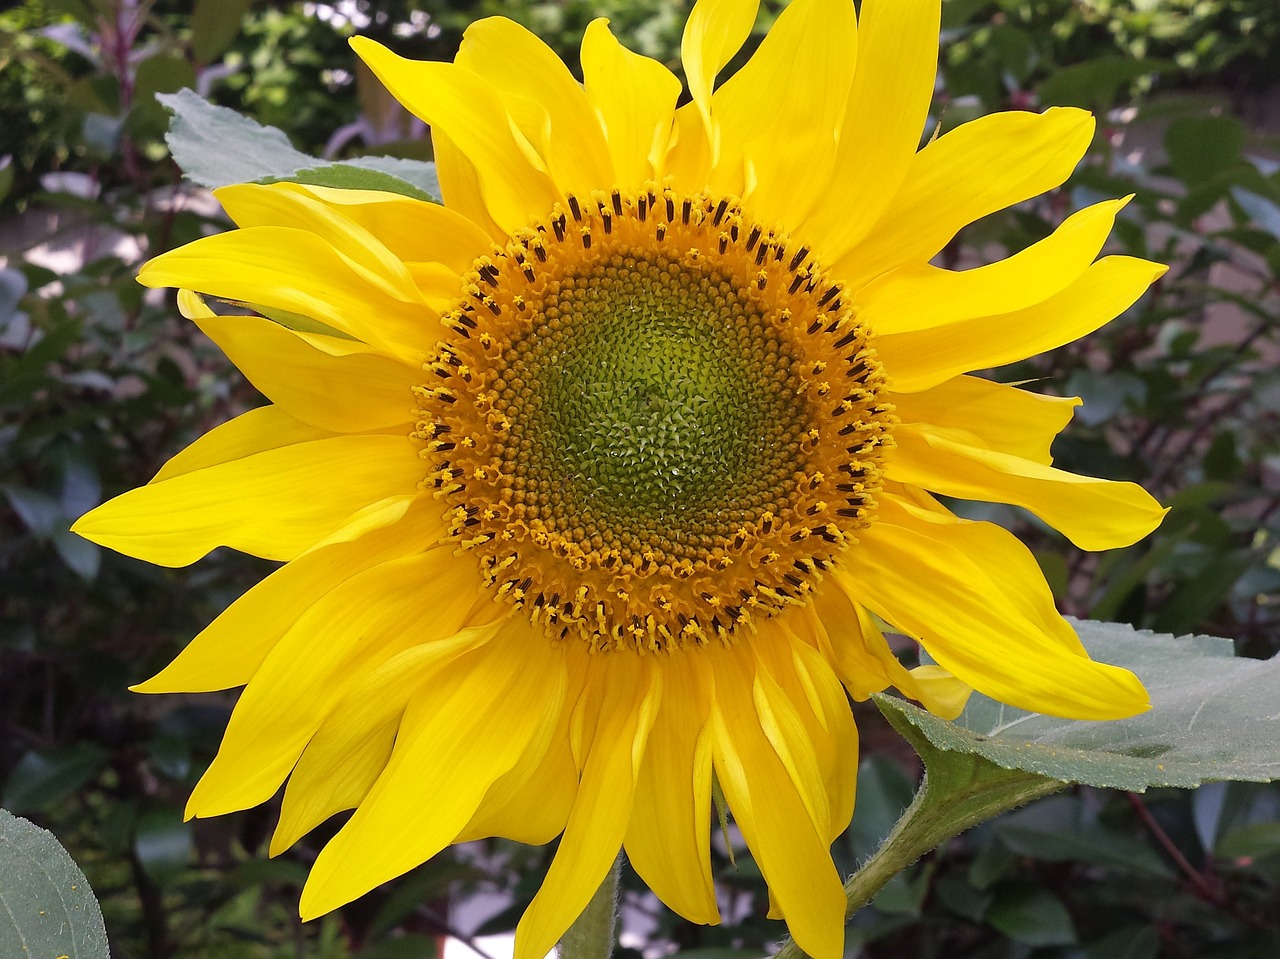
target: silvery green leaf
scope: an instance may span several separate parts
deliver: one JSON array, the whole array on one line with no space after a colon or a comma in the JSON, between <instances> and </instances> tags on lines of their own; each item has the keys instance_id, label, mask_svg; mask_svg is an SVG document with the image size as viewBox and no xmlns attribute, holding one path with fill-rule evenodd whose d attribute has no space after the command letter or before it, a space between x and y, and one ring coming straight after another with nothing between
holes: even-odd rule
<instances>
[{"instance_id":1,"label":"silvery green leaf","mask_svg":"<svg viewBox=\"0 0 1280 959\"><path fill-rule=\"evenodd\" d=\"M101 911L85 876L66 851L49 832L0 809L0 955L18 957L66 957L70 959L109 959L108 941Z\"/></svg>"},{"instance_id":2,"label":"silvery green leaf","mask_svg":"<svg viewBox=\"0 0 1280 959\"><path fill-rule=\"evenodd\" d=\"M313 157L294 148L282 130L264 126L228 108L213 105L188 88L173 94L157 94L157 100L174 114L165 138L172 155L189 180L210 189L243 182L270 182L287 180L348 189L366 189L397 193L419 199L433 199L440 195L433 163L386 157L362 157L335 163Z\"/></svg>"},{"instance_id":3,"label":"silvery green leaf","mask_svg":"<svg viewBox=\"0 0 1280 959\"><path fill-rule=\"evenodd\" d=\"M1235 658L1230 640L1201 636L1178 637L1136 631L1125 625L1077 621L1076 631L1094 659L1130 668L1144 682L1151 696L1152 709L1130 719L1090 722L1068 720L1017 710L975 693L959 719L951 724L900 700L877 696L879 707L908 721L934 746L944 751L977 755L1005 769L1030 772L1056 780L1141 792L1153 786L1191 787L1213 780L1269 781L1280 777L1280 657L1264 660Z\"/></svg>"}]
</instances>

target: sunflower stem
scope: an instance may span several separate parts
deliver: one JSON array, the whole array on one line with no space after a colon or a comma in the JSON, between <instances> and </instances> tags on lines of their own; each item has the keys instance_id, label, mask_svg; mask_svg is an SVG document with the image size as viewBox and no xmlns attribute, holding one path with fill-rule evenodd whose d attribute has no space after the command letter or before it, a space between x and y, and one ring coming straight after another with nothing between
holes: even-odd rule
<instances>
[{"instance_id":1,"label":"sunflower stem","mask_svg":"<svg viewBox=\"0 0 1280 959\"><path fill-rule=\"evenodd\" d=\"M914 798L876 852L844 884L846 896L846 921L870 901L891 879L945 841L1001 813L1067 787L1067 783L1026 771L1005 769L977 755L948 752L933 746L912 725L888 712L888 720L909 739L924 762L926 773ZM786 941L773 959L802 959L806 955L792 939Z\"/></svg>"},{"instance_id":2,"label":"sunflower stem","mask_svg":"<svg viewBox=\"0 0 1280 959\"><path fill-rule=\"evenodd\" d=\"M560 941L558 950L560 959L610 959L613 950L619 900L619 882L621 867L621 856L619 856L583 911L566 932Z\"/></svg>"}]
</instances>

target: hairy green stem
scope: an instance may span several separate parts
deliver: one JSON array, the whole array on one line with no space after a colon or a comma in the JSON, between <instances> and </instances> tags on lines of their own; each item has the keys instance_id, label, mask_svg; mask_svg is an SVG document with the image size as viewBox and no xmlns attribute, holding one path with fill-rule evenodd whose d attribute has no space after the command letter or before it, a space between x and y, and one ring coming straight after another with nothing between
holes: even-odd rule
<instances>
[{"instance_id":1,"label":"hairy green stem","mask_svg":"<svg viewBox=\"0 0 1280 959\"><path fill-rule=\"evenodd\" d=\"M613 949L618 906L621 856L615 862L582 913L572 924L560 941L558 950L560 959L610 959Z\"/></svg>"}]
</instances>

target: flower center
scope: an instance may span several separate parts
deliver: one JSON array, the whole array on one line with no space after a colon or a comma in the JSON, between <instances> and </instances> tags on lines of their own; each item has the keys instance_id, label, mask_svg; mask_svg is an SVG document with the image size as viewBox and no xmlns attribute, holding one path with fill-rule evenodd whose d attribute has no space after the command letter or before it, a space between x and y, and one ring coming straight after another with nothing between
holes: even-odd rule
<instances>
[{"instance_id":1,"label":"flower center","mask_svg":"<svg viewBox=\"0 0 1280 959\"><path fill-rule=\"evenodd\" d=\"M485 581L558 637L578 636L596 645L657 648L730 636L742 623L802 602L816 580L870 518L892 412L881 396L883 376L864 332L805 248L789 249L788 239L744 220L737 202L654 190L630 197L617 191L585 203L572 195L546 219L476 262L461 300L443 320L449 333L427 366L437 383L419 388L419 436L435 468L430 477L448 506L451 536L477 554Z\"/></svg>"}]
</instances>

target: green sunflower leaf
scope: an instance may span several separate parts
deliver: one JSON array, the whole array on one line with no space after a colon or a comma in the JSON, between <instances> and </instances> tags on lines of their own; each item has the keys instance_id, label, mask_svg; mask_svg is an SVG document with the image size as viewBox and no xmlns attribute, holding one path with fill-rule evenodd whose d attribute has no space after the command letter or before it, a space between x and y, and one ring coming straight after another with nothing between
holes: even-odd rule
<instances>
[{"instance_id":1,"label":"green sunflower leaf","mask_svg":"<svg viewBox=\"0 0 1280 959\"><path fill-rule=\"evenodd\" d=\"M156 98L173 116L165 138L174 159L190 181L210 189L237 183L290 181L344 189L364 189L395 193L422 200L438 199L440 192L434 163L389 157L359 157L332 163L294 149L284 131L263 125L230 109L211 104L189 89L183 89L173 94L157 94Z\"/></svg>"},{"instance_id":2,"label":"green sunflower leaf","mask_svg":"<svg viewBox=\"0 0 1280 959\"><path fill-rule=\"evenodd\" d=\"M61 957L68 959L109 959L108 940L100 908L83 873L51 833L0 809L0 956Z\"/></svg>"},{"instance_id":3,"label":"green sunflower leaf","mask_svg":"<svg viewBox=\"0 0 1280 959\"><path fill-rule=\"evenodd\" d=\"M1269 781L1280 777L1280 657L1264 660L1234 658L1230 640L1204 636L1177 637L1138 631L1118 623L1076 622L1077 633L1094 659L1130 668L1144 682L1151 696L1152 709L1129 719L1099 722L1072 721L1017 710L975 693L959 719L951 724L901 700L878 695L875 702L901 732L904 721L940 751L978 755L1003 769L1025 771L1056 780L1140 792L1154 786L1193 787L1210 780Z\"/></svg>"}]
</instances>

